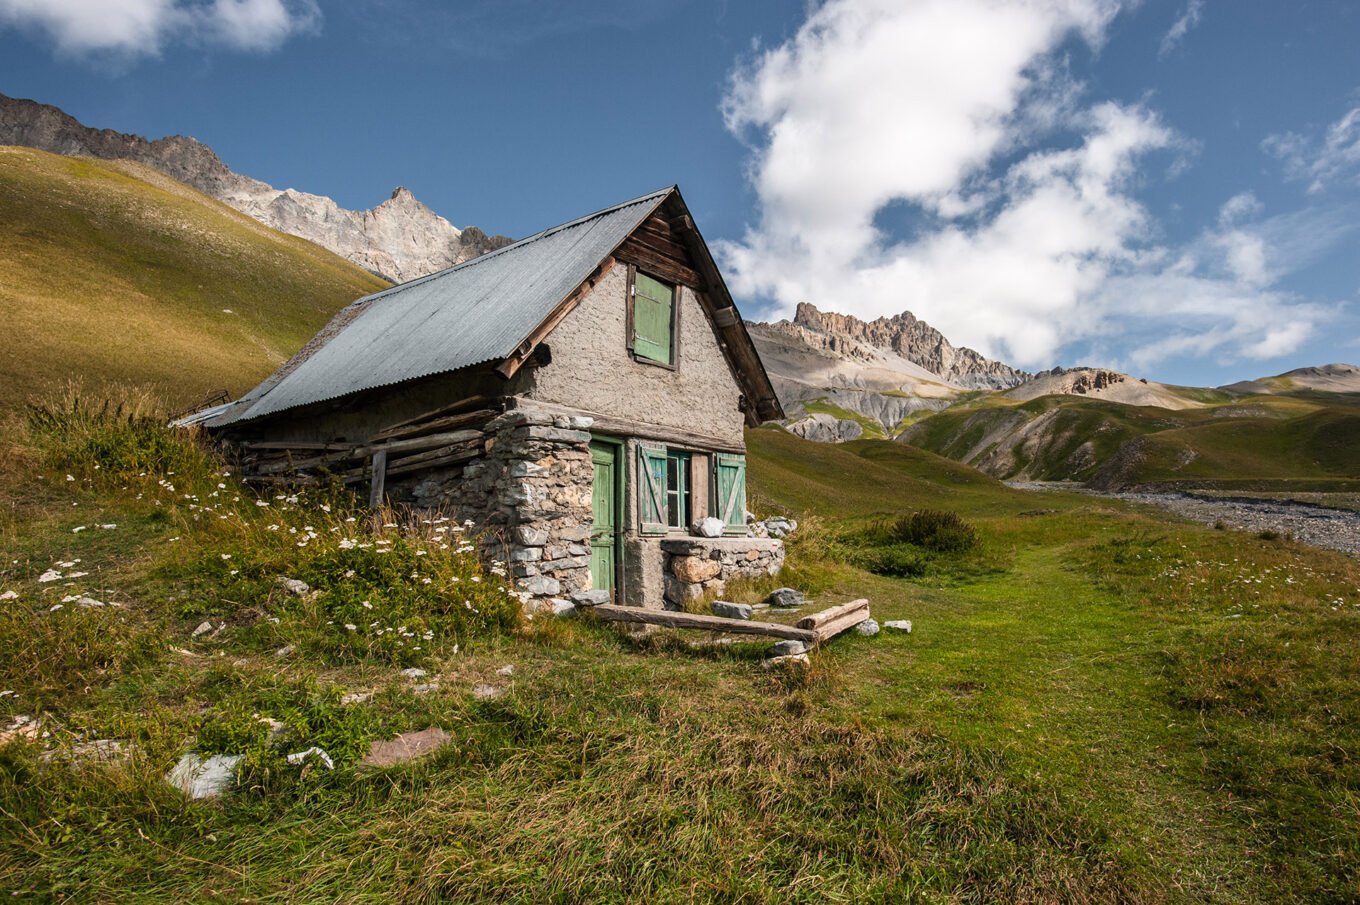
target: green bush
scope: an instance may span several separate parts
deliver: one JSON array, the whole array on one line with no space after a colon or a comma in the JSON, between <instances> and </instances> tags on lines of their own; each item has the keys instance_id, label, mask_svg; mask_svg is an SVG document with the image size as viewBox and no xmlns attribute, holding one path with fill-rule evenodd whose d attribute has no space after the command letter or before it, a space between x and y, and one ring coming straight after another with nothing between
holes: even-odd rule
<instances>
[{"instance_id":1,"label":"green bush","mask_svg":"<svg viewBox=\"0 0 1360 905\"><path fill-rule=\"evenodd\" d=\"M859 556L859 565L875 574L891 577L918 577L926 573L929 560L919 549L903 545L869 548Z\"/></svg>"},{"instance_id":2,"label":"green bush","mask_svg":"<svg viewBox=\"0 0 1360 905\"><path fill-rule=\"evenodd\" d=\"M976 530L955 512L926 509L897 519L891 524L887 533L890 541L901 544L911 544L934 552L952 554L972 551L978 544Z\"/></svg>"}]
</instances>

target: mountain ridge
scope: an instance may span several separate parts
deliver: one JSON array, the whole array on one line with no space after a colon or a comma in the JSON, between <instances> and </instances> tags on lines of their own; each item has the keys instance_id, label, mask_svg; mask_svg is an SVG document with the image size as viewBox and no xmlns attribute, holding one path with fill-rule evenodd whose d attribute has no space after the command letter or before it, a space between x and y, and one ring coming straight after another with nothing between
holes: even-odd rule
<instances>
[{"instance_id":1,"label":"mountain ridge","mask_svg":"<svg viewBox=\"0 0 1360 905\"><path fill-rule=\"evenodd\" d=\"M511 243L507 236L489 236L475 225L460 229L416 199L409 190L399 185L388 199L368 210L355 211L342 208L331 198L288 188L282 190L230 169L208 145L188 136L175 135L151 140L138 135L87 126L55 106L0 94L0 144L28 147L65 156L85 156L108 160L129 160L146 165L196 189L276 229L313 242L386 279L399 283L452 266Z\"/></svg>"}]
</instances>

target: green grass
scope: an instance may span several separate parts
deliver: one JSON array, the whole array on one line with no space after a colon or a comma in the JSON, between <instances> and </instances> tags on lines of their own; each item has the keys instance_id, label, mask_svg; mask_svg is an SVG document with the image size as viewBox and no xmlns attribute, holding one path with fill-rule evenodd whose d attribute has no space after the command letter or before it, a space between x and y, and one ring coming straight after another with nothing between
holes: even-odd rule
<instances>
[{"instance_id":1,"label":"green grass","mask_svg":"<svg viewBox=\"0 0 1360 905\"><path fill-rule=\"evenodd\" d=\"M76 372L93 388L121 382L155 385L172 406L188 404L221 387L239 396L293 354L335 311L355 298L387 286L385 282L311 243L275 231L183 185L138 165L59 156L24 148L0 147L0 309L12 353L0 360L0 406L8 408L48 392Z\"/></svg>"},{"instance_id":2,"label":"green grass","mask_svg":"<svg viewBox=\"0 0 1360 905\"><path fill-rule=\"evenodd\" d=\"M1302 902L1351 900L1357 891L1360 683L1360 567L1340 555L1170 522L1086 496L1016 492L968 468L905 445L880 441L818 446L773 429L750 432L751 497L758 509L799 515L784 581L813 592L818 606L867 595L877 619L913 619L911 635L844 636L816 654L807 673L764 670L760 642L694 649L674 631L632 640L587 621L466 622L454 607L474 568L459 549L437 550L433 526L349 519L343 497L254 500L210 459L129 416L118 422L89 407L26 426L0 479L11 502L0 521L5 557L0 645L21 655L1 666L0 726L19 713L37 716L50 737L0 746L0 888L33 898L73 901L205 901ZM894 528L897 518L925 509L959 513L976 532L976 549L941 543L918 578L871 575L838 553L865 538L929 546L933 533ZM424 695L398 673L408 654L354 641L342 622L364 598L435 628L435 647L418 653L437 685ZM238 788L217 802L187 803L161 779L185 749L245 752ZM379 771L353 765L370 740L435 724L452 742L424 761ZM72 763L60 753L94 736L121 739L135 754L115 764ZM315 743L334 753L337 769L286 765L281 757ZM317 595L298 599L273 584L275 574L306 575ZM125 604L117 608L49 607L76 591ZM76 559L86 578L38 584L42 571ZM340 537L394 549L346 561ZM506 689L496 701L472 698L475 682ZM150 451L177 467L140 472ZM482 575L488 601L498 600L494 575ZM357 705L339 701L354 690L374 695ZM190 637L200 620L223 628ZM732 589L755 599L766 586ZM283 725L271 737L261 716Z\"/></svg>"}]
</instances>

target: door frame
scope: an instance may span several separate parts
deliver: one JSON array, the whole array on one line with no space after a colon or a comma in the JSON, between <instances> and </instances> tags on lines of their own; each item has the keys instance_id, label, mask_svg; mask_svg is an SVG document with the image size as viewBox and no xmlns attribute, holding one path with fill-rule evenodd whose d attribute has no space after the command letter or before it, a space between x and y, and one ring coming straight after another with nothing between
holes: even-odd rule
<instances>
[{"instance_id":1,"label":"door frame","mask_svg":"<svg viewBox=\"0 0 1360 905\"><path fill-rule=\"evenodd\" d=\"M624 521L626 485L626 443L622 438L591 432L590 445L597 444L612 447L614 454L614 497L613 501L614 519L614 576L613 585L615 602L620 603L627 599L625 595L624 540L626 525ZM592 499L594 494L593 467L592 461Z\"/></svg>"}]
</instances>

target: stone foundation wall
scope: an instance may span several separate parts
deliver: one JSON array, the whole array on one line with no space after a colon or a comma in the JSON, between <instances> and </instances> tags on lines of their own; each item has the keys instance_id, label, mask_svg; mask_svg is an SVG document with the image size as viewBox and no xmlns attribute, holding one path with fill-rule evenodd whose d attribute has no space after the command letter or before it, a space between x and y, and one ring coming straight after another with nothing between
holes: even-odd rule
<instances>
[{"instance_id":1,"label":"stone foundation wall","mask_svg":"<svg viewBox=\"0 0 1360 905\"><path fill-rule=\"evenodd\" d=\"M681 608L686 603L701 599L707 594L722 594L728 581L738 577L773 576L781 570L785 559L785 550L783 541L773 538L738 537L708 538L662 539L660 546L663 555L664 599L668 608Z\"/></svg>"},{"instance_id":2,"label":"stone foundation wall","mask_svg":"<svg viewBox=\"0 0 1360 905\"><path fill-rule=\"evenodd\" d=\"M471 520L480 539L482 557L506 562L517 586L532 599L526 603L549 603L555 599L567 599L590 588L590 536L593 525L591 505L593 470L589 446L591 418L512 409L484 424L485 454L458 470L426 473L403 485L390 485L392 492L417 506L450 511L458 520Z\"/></svg>"}]
</instances>

